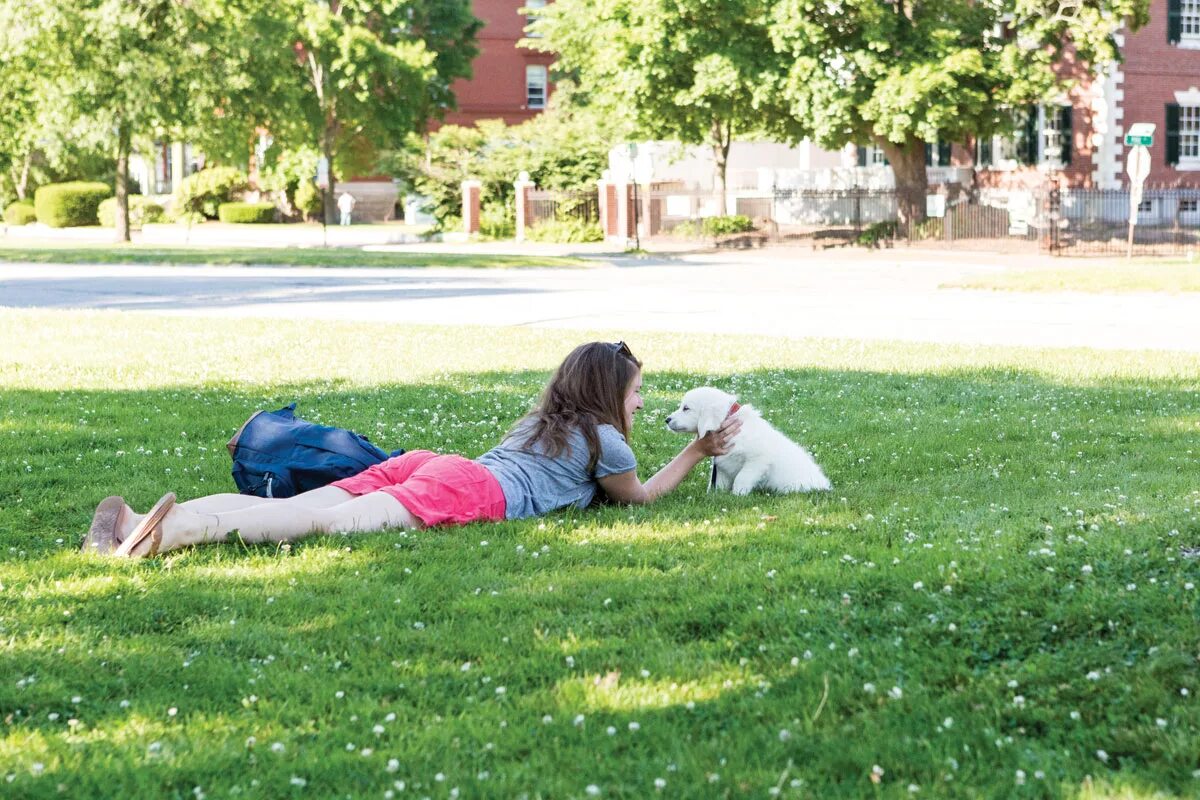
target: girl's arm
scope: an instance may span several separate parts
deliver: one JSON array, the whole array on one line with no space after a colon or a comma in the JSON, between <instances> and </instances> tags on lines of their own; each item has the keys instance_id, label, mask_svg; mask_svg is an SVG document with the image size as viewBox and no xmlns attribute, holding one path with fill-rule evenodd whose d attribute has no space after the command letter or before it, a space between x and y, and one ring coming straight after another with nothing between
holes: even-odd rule
<instances>
[{"instance_id":1,"label":"girl's arm","mask_svg":"<svg viewBox=\"0 0 1200 800\"><path fill-rule=\"evenodd\" d=\"M674 490L694 467L707 457L723 455L728 452L729 442L741 427L741 421L728 417L720 428L691 442L670 462L643 484L639 479L635 470L599 478L598 482L610 499L616 502L632 504L646 504Z\"/></svg>"}]
</instances>

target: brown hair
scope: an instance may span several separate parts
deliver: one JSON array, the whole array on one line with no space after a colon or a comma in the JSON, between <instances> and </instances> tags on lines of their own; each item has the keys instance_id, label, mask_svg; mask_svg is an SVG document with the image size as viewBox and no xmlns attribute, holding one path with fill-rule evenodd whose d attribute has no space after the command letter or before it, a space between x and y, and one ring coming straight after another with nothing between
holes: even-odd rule
<instances>
[{"instance_id":1,"label":"brown hair","mask_svg":"<svg viewBox=\"0 0 1200 800\"><path fill-rule=\"evenodd\" d=\"M587 443L589 454L588 471L593 471L601 455L597 426L605 423L613 425L629 441L630 432L626 426L624 410L626 391L642 363L634 356L625 343L591 342L576 347L559 366L544 390L538 404L514 429L530 424L522 448L529 449L540 443L548 457L557 457L568 448L568 439L572 430L578 428Z\"/></svg>"}]
</instances>

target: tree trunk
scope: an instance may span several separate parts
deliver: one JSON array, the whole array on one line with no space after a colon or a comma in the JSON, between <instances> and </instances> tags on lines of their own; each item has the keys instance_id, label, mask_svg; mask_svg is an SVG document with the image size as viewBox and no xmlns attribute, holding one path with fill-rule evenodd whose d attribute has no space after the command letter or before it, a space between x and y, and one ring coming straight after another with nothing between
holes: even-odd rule
<instances>
[{"instance_id":1,"label":"tree trunk","mask_svg":"<svg viewBox=\"0 0 1200 800\"><path fill-rule=\"evenodd\" d=\"M322 153L327 163L327 186L323 190L323 213L326 224L336 224L335 178L333 164L333 121L327 116L326 124L322 133Z\"/></svg>"},{"instance_id":2,"label":"tree trunk","mask_svg":"<svg viewBox=\"0 0 1200 800\"><path fill-rule=\"evenodd\" d=\"M925 162L925 143L918 139L912 138L903 144L896 144L886 140L880 141L879 145L888 159L893 170L898 204L899 221L904 227L923 222L926 217L926 197L928 186Z\"/></svg>"},{"instance_id":3,"label":"tree trunk","mask_svg":"<svg viewBox=\"0 0 1200 800\"><path fill-rule=\"evenodd\" d=\"M714 185L717 198L717 214L724 217L727 213L727 168L728 156L731 144L732 123L728 122L723 126L719 119L715 119L712 124L710 142L714 157Z\"/></svg>"},{"instance_id":4,"label":"tree trunk","mask_svg":"<svg viewBox=\"0 0 1200 800\"><path fill-rule=\"evenodd\" d=\"M14 186L18 199L25 200L32 160L33 160L33 149L32 148L25 154L19 178L14 181Z\"/></svg>"},{"instance_id":5,"label":"tree trunk","mask_svg":"<svg viewBox=\"0 0 1200 800\"><path fill-rule=\"evenodd\" d=\"M115 221L117 240L121 242L131 242L129 218L128 189L128 166L131 136L127 121L118 122L118 133L115 188L116 192L116 217Z\"/></svg>"}]
</instances>

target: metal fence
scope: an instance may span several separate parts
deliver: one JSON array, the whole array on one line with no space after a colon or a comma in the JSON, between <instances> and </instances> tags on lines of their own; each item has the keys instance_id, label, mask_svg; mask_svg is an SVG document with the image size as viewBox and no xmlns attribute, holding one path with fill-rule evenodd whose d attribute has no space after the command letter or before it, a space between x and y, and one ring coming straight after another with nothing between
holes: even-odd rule
<instances>
[{"instance_id":1,"label":"metal fence","mask_svg":"<svg viewBox=\"0 0 1200 800\"><path fill-rule=\"evenodd\" d=\"M891 246L898 244L1051 253L1063 255L1122 255L1126 253L1130 197L1127 190L1037 188L956 190L930 199L925 221L900 223L898 197L894 190L843 189L839 190L785 189L734 192L725 198L725 212L753 219L759 241L810 242L816 247L856 244ZM1182 254L1200 247L1200 189L1147 188L1143 195L1133 239L1133 254ZM664 184L639 197L637 211L649 235L702 236L702 219L719 214L721 197Z\"/></svg>"},{"instance_id":2,"label":"metal fence","mask_svg":"<svg viewBox=\"0 0 1200 800\"><path fill-rule=\"evenodd\" d=\"M1152 187L1144 189L1137 211L1137 224L1133 226L1132 247L1129 236L1131 199L1129 190L1069 189L1049 192L1050 213L1059 223L1053 227L1049 250L1066 255L1123 255L1132 250L1133 255L1180 255L1196 249L1200 244L1200 188Z\"/></svg>"},{"instance_id":3,"label":"metal fence","mask_svg":"<svg viewBox=\"0 0 1200 800\"><path fill-rule=\"evenodd\" d=\"M529 201L530 227L535 226L541 222L570 219L594 223L599 223L599 199L597 190L578 192L563 192L548 190L535 190L530 193Z\"/></svg>"}]
</instances>

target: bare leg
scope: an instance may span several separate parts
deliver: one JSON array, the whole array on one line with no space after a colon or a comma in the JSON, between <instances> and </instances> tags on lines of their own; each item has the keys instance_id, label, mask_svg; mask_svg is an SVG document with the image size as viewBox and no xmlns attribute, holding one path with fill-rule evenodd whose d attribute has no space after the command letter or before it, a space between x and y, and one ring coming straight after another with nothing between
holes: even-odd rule
<instances>
[{"instance_id":1,"label":"bare leg","mask_svg":"<svg viewBox=\"0 0 1200 800\"><path fill-rule=\"evenodd\" d=\"M215 513L196 513L180 506L172 509L163 522L163 540L160 550L168 550L196 544L224 541L236 530L243 540L251 543L292 541L312 534L373 532L391 527L420 528L422 523L397 500L384 492L373 492L327 508L309 508L291 498L274 503L261 504L242 509Z\"/></svg>"},{"instance_id":2,"label":"bare leg","mask_svg":"<svg viewBox=\"0 0 1200 800\"><path fill-rule=\"evenodd\" d=\"M325 486L288 498L264 498L256 496L231 493L221 493L202 497L178 504L178 507L194 513L211 514L242 510L258 506L277 506L284 503L306 508L326 508L338 505L354 498L353 494L337 487ZM133 511L127 505L121 529L117 531L117 541L122 542L144 516Z\"/></svg>"},{"instance_id":3,"label":"bare leg","mask_svg":"<svg viewBox=\"0 0 1200 800\"><path fill-rule=\"evenodd\" d=\"M325 486L287 498L263 498L258 496L227 493L204 496L178 505L191 512L211 514L239 510L265 504L278 504L285 501L310 508L325 508L340 504L352 499L355 495L337 487Z\"/></svg>"}]
</instances>

